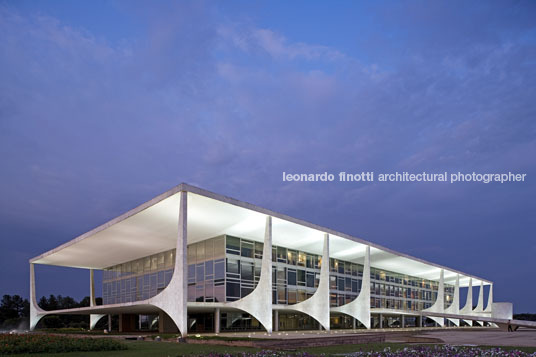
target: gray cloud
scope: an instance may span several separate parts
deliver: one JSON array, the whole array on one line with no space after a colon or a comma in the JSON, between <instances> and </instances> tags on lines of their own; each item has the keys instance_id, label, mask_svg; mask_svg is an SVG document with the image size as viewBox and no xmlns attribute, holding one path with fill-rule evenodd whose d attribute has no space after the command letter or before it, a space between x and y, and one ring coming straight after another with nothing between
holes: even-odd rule
<instances>
[{"instance_id":1,"label":"gray cloud","mask_svg":"<svg viewBox=\"0 0 536 357\"><path fill-rule=\"evenodd\" d=\"M338 229L440 263L494 279L497 273L497 296L506 298L512 293L521 309L534 309L527 290L519 290L531 270L521 259L526 253L509 250L503 264L520 272L515 279L504 279L490 257L504 256L504 239L521 247L530 245L536 206L530 199L536 190L533 181L515 185L381 184L282 184L280 172L444 170L522 171L534 176L535 133L535 81L534 23L529 16L533 5L522 3L513 9L504 9L502 3L474 4L462 12L456 4L403 3L387 10L371 7L371 15L383 30L372 33L348 33L369 56L365 59L329 46L292 39L281 32L238 18L230 19L204 3L164 4L150 10L125 7L124 12L137 20L144 32L123 41L108 41L84 29L73 28L50 16L21 13L7 6L0 7L0 65L3 79L0 83L0 149L2 154L0 220L6 253L27 242L21 254L31 257L80 234L178 183L184 181ZM26 285L2 276L2 285L25 290ZM26 262L12 261L22 272ZM19 242L9 243L9 236L20 236ZM26 274L16 277L24 283Z\"/></svg>"}]
</instances>

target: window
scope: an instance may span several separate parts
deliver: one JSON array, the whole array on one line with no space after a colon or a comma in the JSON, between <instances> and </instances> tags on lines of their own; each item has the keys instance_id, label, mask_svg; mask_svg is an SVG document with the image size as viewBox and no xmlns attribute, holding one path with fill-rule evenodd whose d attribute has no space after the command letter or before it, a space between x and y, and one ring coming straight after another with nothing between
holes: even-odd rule
<instances>
[{"instance_id":1,"label":"window","mask_svg":"<svg viewBox=\"0 0 536 357\"><path fill-rule=\"evenodd\" d=\"M254 244L255 243L243 240L242 239L241 246L241 255L244 257L253 258L254 256Z\"/></svg>"},{"instance_id":2,"label":"window","mask_svg":"<svg viewBox=\"0 0 536 357\"><path fill-rule=\"evenodd\" d=\"M151 271L151 261L150 257L146 257L145 259L144 257L144 272L146 272L146 273Z\"/></svg>"},{"instance_id":3,"label":"window","mask_svg":"<svg viewBox=\"0 0 536 357\"><path fill-rule=\"evenodd\" d=\"M213 271L214 262L211 260L205 262L205 270L206 280L212 280L214 277L214 269Z\"/></svg>"},{"instance_id":4,"label":"window","mask_svg":"<svg viewBox=\"0 0 536 357\"><path fill-rule=\"evenodd\" d=\"M159 271L158 274L158 283L157 283L159 288L163 288L165 285L165 272L163 271ZM130 288L131 287L127 286L127 290L130 290ZM128 285L130 285L129 283Z\"/></svg>"},{"instance_id":5,"label":"window","mask_svg":"<svg viewBox=\"0 0 536 357\"><path fill-rule=\"evenodd\" d=\"M306 279L306 286L312 288L314 287L315 274L312 272L307 272Z\"/></svg>"},{"instance_id":6,"label":"window","mask_svg":"<svg viewBox=\"0 0 536 357\"><path fill-rule=\"evenodd\" d=\"M338 277L340 278L338 278L337 290L342 291L346 290L345 289L345 280L346 279Z\"/></svg>"},{"instance_id":7,"label":"window","mask_svg":"<svg viewBox=\"0 0 536 357\"><path fill-rule=\"evenodd\" d=\"M174 265L174 251L169 251L164 253L165 265L165 267L173 267ZM138 264L136 264L135 273L136 273L139 271Z\"/></svg>"},{"instance_id":8,"label":"window","mask_svg":"<svg viewBox=\"0 0 536 357\"><path fill-rule=\"evenodd\" d=\"M225 256L225 238L223 237L219 238L214 239L214 259L224 258Z\"/></svg>"},{"instance_id":9,"label":"window","mask_svg":"<svg viewBox=\"0 0 536 357\"><path fill-rule=\"evenodd\" d=\"M292 265L296 265L298 257L298 253L294 250L290 250L290 248L287 252L287 258L288 264Z\"/></svg>"},{"instance_id":10,"label":"window","mask_svg":"<svg viewBox=\"0 0 536 357\"><path fill-rule=\"evenodd\" d=\"M307 268L314 268L315 266L316 257L308 254L306 256L306 264Z\"/></svg>"},{"instance_id":11,"label":"window","mask_svg":"<svg viewBox=\"0 0 536 357\"><path fill-rule=\"evenodd\" d=\"M351 278L345 278L345 291L352 291L351 280Z\"/></svg>"},{"instance_id":12,"label":"window","mask_svg":"<svg viewBox=\"0 0 536 357\"><path fill-rule=\"evenodd\" d=\"M212 260L214 257L214 252L213 248L214 244L214 240L212 239L204 241L205 247L205 259L208 260Z\"/></svg>"},{"instance_id":13,"label":"window","mask_svg":"<svg viewBox=\"0 0 536 357\"><path fill-rule=\"evenodd\" d=\"M339 294L338 297L338 306L341 306L345 305L345 295L343 294Z\"/></svg>"},{"instance_id":14,"label":"window","mask_svg":"<svg viewBox=\"0 0 536 357\"><path fill-rule=\"evenodd\" d=\"M164 253L159 253L157 257L158 263L158 269L163 269L165 266L165 258ZM129 268L129 272L131 272L130 267L131 269L130 264L126 267Z\"/></svg>"},{"instance_id":15,"label":"window","mask_svg":"<svg viewBox=\"0 0 536 357\"><path fill-rule=\"evenodd\" d=\"M240 286L239 282L231 281L228 280L226 284L226 293L228 300L233 301L228 298L235 298L234 301L237 298L240 298Z\"/></svg>"},{"instance_id":16,"label":"window","mask_svg":"<svg viewBox=\"0 0 536 357\"><path fill-rule=\"evenodd\" d=\"M195 266L194 264L190 264L189 266L188 264L188 283L191 284L195 284Z\"/></svg>"},{"instance_id":17,"label":"window","mask_svg":"<svg viewBox=\"0 0 536 357\"><path fill-rule=\"evenodd\" d=\"M299 252L298 257L297 265L298 264L300 266L306 266L306 254L302 252Z\"/></svg>"},{"instance_id":18,"label":"window","mask_svg":"<svg viewBox=\"0 0 536 357\"><path fill-rule=\"evenodd\" d=\"M226 247L227 253L231 254L235 254L239 255L240 253L240 239L235 237L230 236L226 236Z\"/></svg>"},{"instance_id":19,"label":"window","mask_svg":"<svg viewBox=\"0 0 536 357\"><path fill-rule=\"evenodd\" d=\"M253 281L254 269L253 263L249 262L241 261L241 279L244 280Z\"/></svg>"},{"instance_id":20,"label":"window","mask_svg":"<svg viewBox=\"0 0 536 357\"><path fill-rule=\"evenodd\" d=\"M216 285L214 287L214 301L217 302L224 302L225 300L225 286L223 285L220 286Z\"/></svg>"},{"instance_id":21,"label":"window","mask_svg":"<svg viewBox=\"0 0 536 357\"><path fill-rule=\"evenodd\" d=\"M260 259L262 259L263 253L263 243L257 242L255 242L255 258Z\"/></svg>"},{"instance_id":22,"label":"window","mask_svg":"<svg viewBox=\"0 0 536 357\"><path fill-rule=\"evenodd\" d=\"M345 272L345 264L346 266L345 262L341 261L338 261L338 271L340 274L344 274Z\"/></svg>"},{"instance_id":23,"label":"window","mask_svg":"<svg viewBox=\"0 0 536 357\"><path fill-rule=\"evenodd\" d=\"M351 290L352 292L357 293L358 291L358 286L357 281L356 279L352 279Z\"/></svg>"},{"instance_id":24,"label":"window","mask_svg":"<svg viewBox=\"0 0 536 357\"><path fill-rule=\"evenodd\" d=\"M231 259L228 258L227 261L227 275L234 275L237 277L239 276L240 272L240 262L239 260Z\"/></svg>"},{"instance_id":25,"label":"window","mask_svg":"<svg viewBox=\"0 0 536 357\"><path fill-rule=\"evenodd\" d=\"M286 268L278 266L277 267L277 283L280 284L285 284L286 282Z\"/></svg>"},{"instance_id":26,"label":"window","mask_svg":"<svg viewBox=\"0 0 536 357\"><path fill-rule=\"evenodd\" d=\"M205 261L205 242L199 242L201 243L197 243L197 251L196 258L198 263L203 261L204 259Z\"/></svg>"},{"instance_id":27,"label":"window","mask_svg":"<svg viewBox=\"0 0 536 357\"><path fill-rule=\"evenodd\" d=\"M336 293L331 293L330 296L330 306L332 307L336 307L337 305L337 300L338 298Z\"/></svg>"},{"instance_id":28,"label":"window","mask_svg":"<svg viewBox=\"0 0 536 357\"><path fill-rule=\"evenodd\" d=\"M196 285L196 301L199 302L203 302L204 300L205 293L204 288L204 284L202 283Z\"/></svg>"},{"instance_id":29,"label":"window","mask_svg":"<svg viewBox=\"0 0 536 357\"><path fill-rule=\"evenodd\" d=\"M242 287L241 290L241 296L242 298L246 296L252 292L253 290L253 288L249 287Z\"/></svg>"},{"instance_id":30,"label":"window","mask_svg":"<svg viewBox=\"0 0 536 357\"><path fill-rule=\"evenodd\" d=\"M286 253L286 248L281 247L277 247L277 261L280 262L286 263L287 261L287 256L286 258L287 251Z\"/></svg>"},{"instance_id":31,"label":"window","mask_svg":"<svg viewBox=\"0 0 536 357\"><path fill-rule=\"evenodd\" d=\"M224 279L225 275L225 271L224 260L222 259L215 261L214 266L215 275L215 279Z\"/></svg>"},{"instance_id":32,"label":"window","mask_svg":"<svg viewBox=\"0 0 536 357\"><path fill-rule=\"evenodd\" d=\"M351 267L352 272L351 272L353 276L357 276L359 271L358 265L354 264L352 264Z\"/></svg>"},{"instance_id":33,"label":"window","mask_svg":"<svg viewBox=\"0 0 536 357\"><path fill-rule=\"evenodd\" d=\"M297 261L297 252L289 249L287 254L287 258L288 264L292 265L296 265Z\"/></svg>"},{"instance_id":34,"label":"window","mask_svg":"<svg viewBox=\"0 0 536 357\"><path fill-rule=\"evenodd\" d=\"M306 284L306 279L305 277L306 275L304 270L297 270L297 277L298 285L303 286L307 285Z\"/></svg>"},{"instance_id":35,"label":"window","mask_svg":"<svg viewBox=\"0 0 536 357\"><path fill-rule=\"evenodd\" d=\"M277 289L277 299L279 304L286 304L287 300L286 295L286 288L282 286L279 286Z\"/></svg>"},{"instance_id":36,"label":"window","mask_svg":"<svg viewBox=\"0 0 536 357\"><path fill-rule=\"evenodd\" d=\"M290 290L289 288L288 295L288 304L295 304L297 301L297 294L295 290Z\"/></svg>"},{"instance_id":37,"label":"window","mask_svg":"<svg viewBox=\"0 0 536 357\"><path fill-rule=\"evenodd\" d=\"M262 267L262 265L259 261L255 262L255 268L254 266L255 272L255 281L257 282L260 278Z\"/></svg>"},{"instance_id":38,"label":"window","mask_svg":"<svg viewBox=\"0 0 536 357\"><path fill-rule=\"evenodd\" d=\"M337 277L332 275L330 277L330 289L335 290L337 289Z\"/></svg>"},{"instance_id":39,"label":"window","mask_svg":"<svg viewBox=\"0 0 536 357\"><path fill-rule=\"evenodd\" d=\"M196 244L192 244L187 247L187 260L188 264L194 264L196 261Z\"/></svg>"},{"instance_id":40,"label":"window","mask_svg":"<svg viewBox=\"0 0 536 357\"><path fill-rule=\"evenodd\" d=\"M296 270L290 269L288 269L288 285L293 285L291 286L297 285L297 277Z\"/></svg>"},{"instance_id":41,"label":"window","mask_svg":"<svg viewBox=\"0 0 536 357\"><path fill-rule=\"evenodd\" d=\"M213 296L214 294L214 287L212 283L213 282L205 282L205 301L208 302L213 302L214 300Z\"/></svg>"},{"instance_id":42,"label":"window","mask_svg":"<svg viewBox=\"0 0 536 357\"><path fill-rule=\"evenodd\" d=\"M196 282L203 282L205 279L204 271L205 265L202 263L196 265Z\"/></svg>"}]
</instances>

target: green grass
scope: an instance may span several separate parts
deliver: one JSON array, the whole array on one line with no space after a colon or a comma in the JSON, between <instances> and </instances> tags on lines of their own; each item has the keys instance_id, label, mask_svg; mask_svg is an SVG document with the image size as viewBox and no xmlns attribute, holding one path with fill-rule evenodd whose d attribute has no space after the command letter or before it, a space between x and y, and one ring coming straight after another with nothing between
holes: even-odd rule
<instances>
[{"instance_id":1,"label":"green grass","mask_svg":"<svg viewBox=\"0 0 536 357\"><path fill-rule=\"evenodd\" d=\"M128 346L128 350L118 351L81 352L71 353L39 354L39 356L56 357L106 357L139 356L164 357L171 356L198 355L207 354L211 352L223 353L255 352L261 349L242 347L232 347L212 345L189 344L165 342L141 341L128 341L124 343ZM18 354L17 357L21 356L34 357L38 354Z\"/></svg>"}]
</instances>

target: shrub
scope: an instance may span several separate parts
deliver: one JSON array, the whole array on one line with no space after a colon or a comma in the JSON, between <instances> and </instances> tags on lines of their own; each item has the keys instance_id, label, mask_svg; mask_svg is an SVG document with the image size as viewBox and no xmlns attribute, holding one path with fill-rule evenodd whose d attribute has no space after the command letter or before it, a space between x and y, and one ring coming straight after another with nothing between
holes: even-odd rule
<instances>
[{"instance_id":1,"label":"shrub","mask_svg":"<svg viewBox=\"0 0 536 357\"><path fill-rule=\"evenodd\" d=\"M98 351L123 350L128 348L123 344L116 340L108 338L76 338L61 336L41 334L0 334L0 355L10 354L33 353L58 353L65 352Z\"/></svg>"}]
</instances>

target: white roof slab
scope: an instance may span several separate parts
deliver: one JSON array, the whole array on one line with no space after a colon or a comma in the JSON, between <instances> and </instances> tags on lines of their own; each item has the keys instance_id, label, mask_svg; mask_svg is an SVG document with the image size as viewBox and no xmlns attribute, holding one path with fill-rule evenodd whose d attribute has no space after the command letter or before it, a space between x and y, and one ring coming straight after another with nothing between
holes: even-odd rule
<instances>
[{"instance_id":1,"label":"white roof slab","mask_svg":"<svg viewBox=\"0 0 536 357\"><path fill-rule=\"evenodd\" d=\"M371 245L371 267L432 280L439 280L439 271L444 268L445 283L454 285L457 274L460 274L460 287L468 286L469 278L473 277L473 286L478 286L481 281L486 285L492 282L471 275L398 252L358 238L240 201L185 184L181 184L145 203L110 221L58 247L31 259L30 263L93 269L102 269L118 264L175 248L178 231L178 216L180 191L188 192L188 244L225 234L263 242L265 218L267 214L273 217L273 244L320 255L322 254L324 233L330 233L330 255L334 258L363 264L366 245Z\"/></svg>"}]
</instances>

